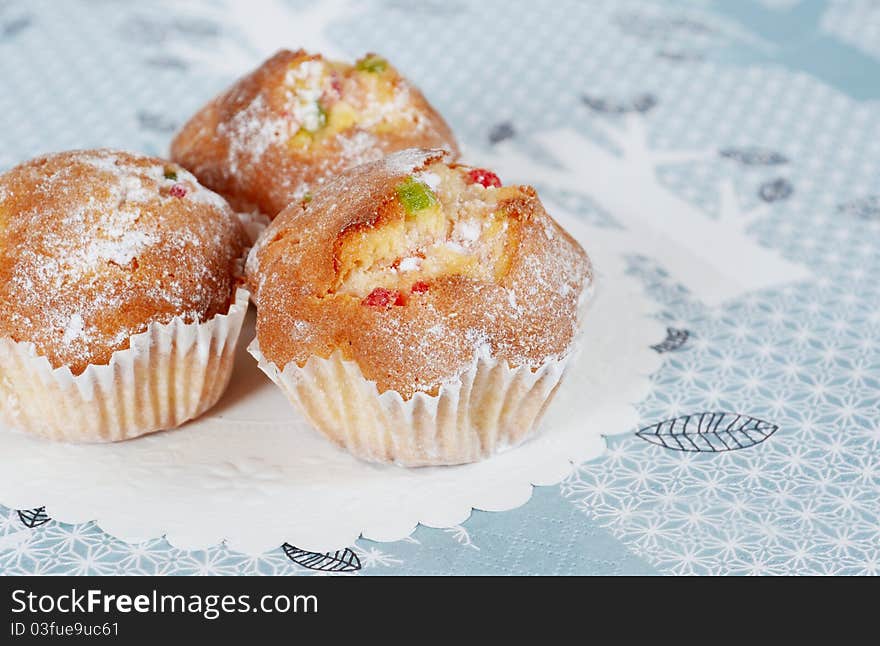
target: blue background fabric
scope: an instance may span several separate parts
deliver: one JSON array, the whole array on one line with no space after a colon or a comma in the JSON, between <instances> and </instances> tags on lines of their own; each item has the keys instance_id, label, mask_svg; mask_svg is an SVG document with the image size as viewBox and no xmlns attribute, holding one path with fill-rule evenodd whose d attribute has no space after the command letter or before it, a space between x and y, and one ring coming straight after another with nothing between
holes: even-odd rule
<instances>
[{"instance_id":1,"label":"blue background fabric","mask_svg":"<svg viewBox=\"0 0 880 646\"><path fill-rule=\"evenodd\" d=\"M487 2L374 0L330 25L326 37L353 58L368 50L383 52L423 89L468 147L492 147L503 141L529 151L532 133L568 126L588 138L602 138L595 121L641 111L649 120L649 144L659 150L706 148L719 152L711 160L668 164L657 171L664 185L711 217L719 217L721 181L731 180L742 203L769 206L747 231L757 242L811 268L811 279L755 292L714 307L702 302L649 255L632 255L630 268L658 302L666 325L689 333L681 347L665 349L648 398L638 403L640 422L626 434L609 438L605 456L580 466L559 486L538 487L525 507L502 513L475 512L462 526L443 530L420 527L406 540L386 544L363 540L332 557L310 560L282 547L256 558L219 546L197 551L180 550L160 538L134 545L114 539L92 523L69 525L36 512L0 507L0 572L7 574L313 574L329 568L366 575L407 574L877 574L880 562L880 4L867 0L792 0ZM110 145L164 156L171 134L192 112L234 78L220 68L206 74L181 52L183 46L208 56L240 38L235 24L182 13L175 3L78 2L0 2L0 169L46 151ZM639 429L701 411L732 411L764 420L777 430L764 439L740 450L685 452L658 444ZM593 225L621 226L587 194L547 188L550 198Z\"/></svg>"}]
</instances>

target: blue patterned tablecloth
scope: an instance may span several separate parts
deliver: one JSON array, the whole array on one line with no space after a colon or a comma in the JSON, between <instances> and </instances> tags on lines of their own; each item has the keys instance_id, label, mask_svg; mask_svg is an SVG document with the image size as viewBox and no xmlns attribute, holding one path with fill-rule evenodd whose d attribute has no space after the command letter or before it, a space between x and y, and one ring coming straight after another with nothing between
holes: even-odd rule
<instances>
[{"instance_id":1,"label":"blue patterned tablecloth","mask_svg":"<svg viewBox=\"0 0 880 646\"><path fill-rule=\"evenodd\" d=\"M632 255L631 270L648 287L672 333L649 397L638 404L641 421L630 433L609 438L606 456L584 465L559 486L537 488L529 504L505 513L475 512L463 526L445 530L421 528L399 543L361 542L324 560L281 548L257 558L238 554L221 545L202 551L181 551L159 538L136 546L116 540L91 523L72 525L51 520L39 510L0 509L0 573L127 574L309 574L322 567L376 574L705 574L876 574L880 568L880 3L875 0L798 0L659 2L644 0L539 3L439 0L411 3L388 0L359 5L332 22L324 37L352 57L370 49L384 53L424 90L470 149L507 145L528 150L536 134L565 126L591 138L602 137L597 124L642 114L652 150L710 149L710 159L662 165L656 173L665 188L699 208L708 219L720 217L722 183L731 182L741 203L765 208L745 231L751 240L811 269L811 279L748 293L719 305L708 305L648 254ZM49 150L110 145L164 156L170 135L201 103L230 82L232 73L203 61L249 45L242 24L224 20L223 3L0 2L0 169ZM733 411L765 421L769 430L738 451L716 443L688 452L658 442L651 425L704 411ZM623 226L593 195L545 187L548 197L597 226ZM294 13L312 3L275 1ZM246 3L257 14L263 3Z\"/></svg>"}]
</instances>

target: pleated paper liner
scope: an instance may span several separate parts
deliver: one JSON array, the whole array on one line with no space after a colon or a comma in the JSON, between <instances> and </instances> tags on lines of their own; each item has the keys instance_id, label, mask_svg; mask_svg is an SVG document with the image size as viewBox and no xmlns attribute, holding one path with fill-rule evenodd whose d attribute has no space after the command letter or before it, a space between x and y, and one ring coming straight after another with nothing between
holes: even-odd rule
<instances>
[{"instance_id":1,"label":"pleated paper liner","mask_svg":"<svg viewBox=\"0 0 880 646\"><path fill-rule=\"evenodd\" d=\"M267 216L257 211L239 212L237 214L241 223L245 230L250 245L253 245L269 225L272 220Z\"/></svg>"},{"instance_id":2,"label":"pleated paper liner","mask_svg":"<svg viewBox=\"0 0 880 646\"><path fill-rule=\"evenodd\" d=\"M379 392L376 383L365 378L357 362L344 359L338 351L327 358L311 357L302 368L292 361L281 369L262 355L256 338L247 349L256 358L260 367L313 426L338 445L364 460L411 466L450 465L474 462L522 443L536 431L542 416L563 378L569 364L577 356L580 346L579 333L564 356L549 358L537 368L529 366L510 367L506 361L498 361L486 351L478 354L467 369L441 386L437 396L419 392L406 401L395 391ZM582 295L578 311L579 328L595 288L592 284Z\"/></svg>"},{"instance_id":3,"label":"pleated paper liner","mask_svg":"<svg viewBox=\"0 0 880 646\"><path fill-rule=\"evenodd\" d=\"M392 462L405 466L449 465L473 462L520 443L533 432L562 377L570 356L546 362L535 371L528 367L513 368L488 356L482 356L457 378L441 386L437 396L418 392L408 401L395 391L378 392L376 383L365 378L356 362L344 360L338 351L327 359L313 357L301 368L294 361L281 370L262 355L255 340L247 350L258 360L259 366L313 425L332 441L362 459L377 462Z\"/></svg>"},{"instance_id":4,"label":"pleated paper liner","mask_svg":"<svg viewBox=\"0 0 880 646\"><path fill-rule=\"evenodd\" d=\"M177 317L167 324L151 324L145 332L132 336L129 349L114 352L108 365L89 365L82 374L74 376L68 367L53 368L46 357L37 355L33 344L0 339L0 416L8 427L56 440L79 442L109 442L129 439L160 430L173 428L200 415L216 403L228 384L232 371L235 349L248 304L249 293L239 288L227 314L217 315L207 322L187 324Z\"/></svg>"}]
</instances>

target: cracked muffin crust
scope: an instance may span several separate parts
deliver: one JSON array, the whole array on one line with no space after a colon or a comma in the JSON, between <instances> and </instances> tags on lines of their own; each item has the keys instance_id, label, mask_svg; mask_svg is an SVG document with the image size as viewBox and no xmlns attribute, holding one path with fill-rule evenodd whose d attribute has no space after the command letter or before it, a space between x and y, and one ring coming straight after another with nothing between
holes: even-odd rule
<instances>
[{"instance_id":1,"label":"cracked muffin crust","mask_svg":"<svg viewBox=\"0 0 880 646\"><path fill-rule=\"evenodd\" d=\"M90 365L106 365L115 351L128 348L130 336L144 332L151 323L166 323L179 316L186 323L203 322L228 311L241 275L241 259L246 250L246 238L240 222L222 197L200 186L195 177L178 165L155 158L108 150L87 150L50 154L21 164L0 176L0 337L34 344L38 354L47 357L53 367L68 366L76 376Z\"/></svg>"},{"instance_id":2,"label":"cracked muffin crust","mask_svg":"<svg viewBox=\"0 0 880 646\"><path fill-rule=\"evenodd\" d=\"M291 205L275 219L249 255L247 275L258 308L257 337L261 354L280 368L292 362L301 367L312 357L328 358L338 350L344 359L356 362L365 379L376 382L379 393L394 390L407 400L419 392L432 395L472 364L476 355L487 353L510 366L536 368L568 353L579 325L577 304L592 279L590 261L581 247L546 212L531 186L504 186L493 172L452 163L442 150L413 149L347 171L315 192L312 200Z\"/></svg>"},{"instance_id":3,"label":"cracked muffin crust","mask_svg":"<svg viewBox=\"0 0 880 646\"><path fill-rule=\"evenodd\" d=\"M238 211L258 211L271 218L294 201L315 192L323 183L346 168L378 159L389 153L411 147L442 147L457 155L458 147L451 130L418 89L403 78L387 60L371 53L352 64L326 60L319 54L282 50L201 109L172 140L171 158L192 171L204 185L224 195Z\"/></svg>"}]
</instances>

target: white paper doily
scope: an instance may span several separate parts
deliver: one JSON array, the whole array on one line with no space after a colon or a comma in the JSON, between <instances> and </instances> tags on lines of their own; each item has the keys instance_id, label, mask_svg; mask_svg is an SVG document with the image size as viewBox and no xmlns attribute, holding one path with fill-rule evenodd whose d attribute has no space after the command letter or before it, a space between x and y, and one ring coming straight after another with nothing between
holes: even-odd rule
<instances>
[{"instance_id":1,"label":"white paper doily","mask_svg":"<svg viewBox=\"0 0 880 646\"><path fill-rule=\"evenodd\" d=\"M307 427L244 349L253 334L253 311L245 324L232 383L220 403L204 417L176 430L112 445L62 445L0 429L0 503L18 509L46 506L47 513L57 520L74 523L94 520L107 532L131 543L164 535L172 545L189 549L204 548L226 540L231 549L256 554L290 542L306 550L324 551L352 544L359 536L384 542L404 538L419 524L444 528L464 522L473 508L495 511L512 509L528 501L533 485L555 484L571 472L572 465L600 455L605 446L601 436L631 430L638 420L633 405L648 391L648 375L659 366L660 356L649 346L664 339L664 327L650 315L656 309L637 281L626 274L622 251L603 229L586 228L554 207L549 209L582 243L596 264L599 287L587 316L583 349L542 423L543 432L526 444L481 463L455 467L410 469L361 463Z\"/></svg>"}]
</instances>

